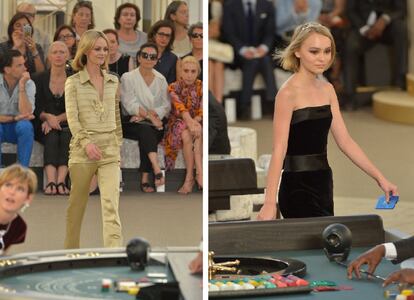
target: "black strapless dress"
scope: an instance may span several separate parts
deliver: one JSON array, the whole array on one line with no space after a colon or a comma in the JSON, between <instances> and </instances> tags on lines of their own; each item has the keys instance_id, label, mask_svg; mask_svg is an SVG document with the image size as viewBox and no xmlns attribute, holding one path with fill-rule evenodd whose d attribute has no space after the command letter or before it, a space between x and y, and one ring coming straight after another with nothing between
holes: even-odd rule
<instances>
[{"instance_id":1,"label":"black strapless dress","mask_svg":"<svg viewBox=\"0 0 414 300\"><path fill-rule=\"evenodd\" d=\"M284 218L294 218L328 216L332 216L334 211L333 198L333 186L332 173L327 160L327 139L332 120L330 105L323 105L325 106L309 107L296 110L293 113L290 128L286 157L284 161L283 171L279 190L278 201L280 210Z\"/></svg>"}]
</instances>

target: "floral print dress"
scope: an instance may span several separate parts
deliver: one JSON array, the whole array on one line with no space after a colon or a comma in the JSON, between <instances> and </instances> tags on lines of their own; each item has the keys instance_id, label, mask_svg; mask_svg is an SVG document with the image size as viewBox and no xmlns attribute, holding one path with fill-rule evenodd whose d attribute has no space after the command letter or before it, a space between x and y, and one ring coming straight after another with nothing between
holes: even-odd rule
<instances>
[{"instance_id":1,"label":"floral print dress","mask_svg":"<svg viewBox=\"0 0 414 300\"><path fill-rule=\"evenodd\" d=\"M182 112L188 112L193 119L198 116L202 118L202 81L197 79L192 85L186 85L182 79L169 85L168 90L170 97L171 97L172 107L168 120L167 130L164 141L165 149L165 164L166 170L170 170L174 169L176 157L179 150L182 149L182 144L181 133L187 128L186 124L182 118Z\"/></svg>"}]
</instances>

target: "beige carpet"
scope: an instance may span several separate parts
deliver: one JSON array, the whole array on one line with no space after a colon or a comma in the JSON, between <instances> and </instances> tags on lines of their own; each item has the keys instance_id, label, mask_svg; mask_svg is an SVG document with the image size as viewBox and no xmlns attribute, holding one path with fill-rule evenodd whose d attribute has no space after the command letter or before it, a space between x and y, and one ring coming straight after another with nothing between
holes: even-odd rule
<instances>
[{"instance_id":1,"label":"beige carpet","mask_svg":"<svg viewBox=\"0 0 414 300\"><path fill-rule=\"evenodd\" d=\"M333 170L334 178L335 212L338 215L370 213L377 213L383 217L386 228L394 228L410 234L414 234L414 223L413 219L414 203L414 126L405 125L383 121L373 116L369 107L353 112L347 112L343 113L344 120L351 135L369 157L388 179L398 186L400 195L400 201L394 210L380 211L374 209L377 198L382 192L373 180L354 165L339 149L330 134L328 150L330 164ZM256 129L258 136L258 157L262 154L271 153L272 141L272 122L269 118L258 121L238 122L234 126L250 127Z\"/></svg>"},{"instance_id":2,"label":"beige carpet","mask_svg":"<svg viewBox=\"0 0 414 300\"><path fill-rule=\"evenodd\" d=\"M133 237L140 236L146 238L153 247L178 246L198 246L202 235L202 193L196 193L185 196L181 196L176 193L161 193L147 194L129 191L121 194L120 203L120 214L123 227L124 245ZM26 210L23 216L28 225L27 239L24 244L12 246L8 254L16 253L47 250L62 249L65 230L65 214L68 198L63 196L45 196L41 194L37 194L30 208ZM102 227L100 201L99 196L92 196L89 201L83 224L81 236L81 247L88 248L102 247Z\"/></svg>"}]
</instances>

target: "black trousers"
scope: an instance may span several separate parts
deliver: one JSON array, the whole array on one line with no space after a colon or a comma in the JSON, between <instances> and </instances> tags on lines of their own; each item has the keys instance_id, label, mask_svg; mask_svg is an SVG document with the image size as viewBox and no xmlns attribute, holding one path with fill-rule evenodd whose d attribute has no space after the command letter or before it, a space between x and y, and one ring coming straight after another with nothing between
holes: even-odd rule
<instances>
[{"instance_id":1,"label":"black trousers","mask_svg":"<svg viewBox=\"0 0 414 300\"><path fill-rule=\"evenodd\" d=\"M164 135L164 130L159 130L152 126L146 124L134 123L122 123L123 131L123 136L126 138L139 141L138 143L140 154L140 164L139 171L144 172L152 172L153 170L151 162L148 156L149 152L153 152L157 153L158 149L158 145L162 139Z\"/></svg>"},{"instance_id":2,"label":"black trousers","mask_svg":"<svg viewBox=\"0 0 414 300\"><path fill-rule=\"evenodd\" d=\"M242 94L240 100L240 105L242 109L247 107L250 105L251 99L253 92L253 85L255 77L259 72L262 75L266 86L265 95L267 101L273 102L276 94L276 84L274 75L273 70L273 64L270 55L265 55L264 57L255 59L248 60L241 57L239 59L241 63L242 77Z\"/></svg>"},{"instance_id":3,"label":"black trousers","mask_svg":"<svg viewBox=\"0 0 414 300\"><path fill-rule=\"evenodd\" d=\"M345 93L350 96L354 95L356 91L357 80L360 69L359 59L362 54L377 43L381 43L393 46L393 63L394 69L393 80L393 84L402 88L405 88L405 77L408 67L408 42L406 22L401 20L393 20L386 28L383 33L382 37L377 40L372 41L364 37L357 31L353 30L349 34L344 47L345 49L344 64L345 78L344 82L345 88ZM381 66L378 66L378 71L381 72Z\"/></svg>"},{"instance_id":4,"label":"black trousers","mask_svg":"<svg viewBox=\"0 0 414 300\"><path fill-rule=\"evenodd\" d=\"M52 165L56 167L63 166L67 166L68 164L69 149L69 145L71 137L71 133L68 127L65 127L61 130L56 130L52 129L48 134L44 136L44 165Z\"/></svg>"}]
</instances>

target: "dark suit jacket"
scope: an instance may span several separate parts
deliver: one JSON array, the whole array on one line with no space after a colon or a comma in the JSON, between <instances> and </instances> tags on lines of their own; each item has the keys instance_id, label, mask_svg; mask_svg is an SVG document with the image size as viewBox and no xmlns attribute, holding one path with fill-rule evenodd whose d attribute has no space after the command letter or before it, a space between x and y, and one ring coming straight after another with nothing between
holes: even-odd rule
<instances>
[{"instance_id":1,"label":"dark suit jacket","mask_svg":"<svg viewBox=\"0 0 414 300\"><path fill-rule=\"evenodd\" d=\"M346 12L350 22L353 28L358 29L365 25L367 21L369 15L372 11L376 11L378 17L383 13L384 13L390 16L391 20L398 19L405 19L407 9L406 0L346 0Z\"/></svg>"},{"instance_id":2,"label":"dark suit jacket","mask_svg":"<svg viewBox=\"0 0 414 300\"><path fill-rule=\"evenodd\" d=\"M392 262L399 263L409 258L410 258L414 257L414 236L406 239L402 239L398 241L394 242L397 252L397 259Z\"/></svg>"},{"instance_id":3,"label":"dark suit jacket","mask_svg":"<svg viewBox=\"0 0 414 300\"><path fill-rule=\"evenodd\" d=\"M244 46L258 46L265 43L271 52L272 51L275 28L275 9L272 2L268 0L257 0L255 11L254 32L254 40L253 45L248 45L248 29L242 0L229 0L224 2L222 24L222 38L234 47L236 54L238 54L240 49Z\"/></svg>"},{"instance_id":4,"label":"dark suit jacket","mask_svg":"<svg viewBox=\"0 0 414 300\"><path fill-rule=\"evenodd\" d=\"M209 149L209 154L230 154L230 144L228 135L226 115L222 106L214 97L209 91L209 93Z\"/></svg>"}]
</instances>

